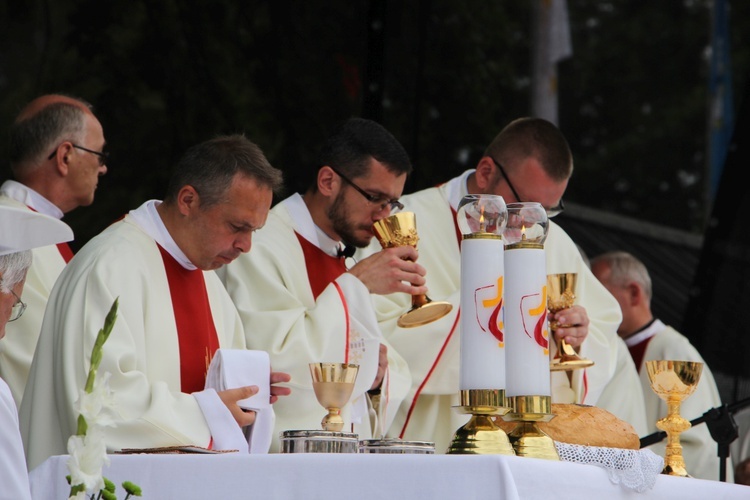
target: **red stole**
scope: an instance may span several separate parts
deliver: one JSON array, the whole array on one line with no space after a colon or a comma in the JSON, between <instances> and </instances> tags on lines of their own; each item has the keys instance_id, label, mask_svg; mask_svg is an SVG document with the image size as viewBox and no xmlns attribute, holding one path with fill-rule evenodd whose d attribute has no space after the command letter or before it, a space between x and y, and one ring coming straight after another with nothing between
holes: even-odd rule
<instances>
[{"instance_id":1,"label":"red stole","mask_svg":"<svg viewBox=\"0 0 750 500\"><path fill-rule=\"evenodd\" d=\"M157 244L163 260L168 281L178 335L180 358L181 390L187 394L204 390L207 370L214 353L220 347L213 319L202 270L187 270L177 262L170 254Z\"/></svg>"},{"instance_id":2,"label":"red stole","mask_svg":"<svg viewBox=\"0 0 750 500\"><path fill-rule=\"evenodd\" d=\"M74 254L72 250L67 242L63 242L56 245L61 255L67 264L73 258Z\"/></svg>"},{"instance_id":3,"label":"red stole","mask_svg":"<svg viewBox=\"0 0 750 500\"><path fill-rule=\"evenodd\" d=\"M329 255L297 233L295 232L302 248L308 273L308 277L312 293L315 299L319 296L326 287L346 271L345 260L343 257L335 257Z\"/></svg>"},{"instance_id":4,"label":"red stole","mask_svg":"<svg viewBox=\"0 0 750 500\"><path fill-rule=\"evenodd\" d=\"M639 343L632 346L627 346L633 359L638 372L640 372L644 357L646 348L649 343L653 338L653 335Z\"/></svg>"},{"instance_id":5,"label":"red stole","mask_svg":"<svg viewBox=\"0 0 750 500\"><path fill-rule=\"evenodd\" d=\"M73 258L74 254L72 250L67 242L63 242L56 245L61 255L67 264ZM31 210L38 213L38 211L28 205L27 207Z\"/></svg>"}]
</instances>

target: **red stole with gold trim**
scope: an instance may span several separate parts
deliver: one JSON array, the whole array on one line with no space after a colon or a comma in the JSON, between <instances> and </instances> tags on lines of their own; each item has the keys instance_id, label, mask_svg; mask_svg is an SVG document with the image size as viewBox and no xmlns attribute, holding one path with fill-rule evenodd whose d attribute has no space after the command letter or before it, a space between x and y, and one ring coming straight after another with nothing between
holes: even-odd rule
<instances>
[{"instance_id":1,"label":"red stole with gold trim","mask_svg":"<svg viewBox=\"0 0 750 500\"><path fill-rule=\"evenodd\" d=\"M182 392L191 393L204 390L207 370L214 353L220 347L213 319L202 270L189 270L180 265L167 251L157 244L163 259L171 296L179 342L181 386Z\"/></svg>"},{"instance_id":2,"label":"red stole with gold trim","mask_svg":"<svg viewBox=\"0 0 750 500\"><path fill-rule=\"evenodd\" d=\"M308 278L314 298L316 299L329 284L334 281L342 274L346 272L345 259L342 257L335 257L329 255L297 233L295 232L302 248L308 273Z\"/></svg>"}]
</instances>

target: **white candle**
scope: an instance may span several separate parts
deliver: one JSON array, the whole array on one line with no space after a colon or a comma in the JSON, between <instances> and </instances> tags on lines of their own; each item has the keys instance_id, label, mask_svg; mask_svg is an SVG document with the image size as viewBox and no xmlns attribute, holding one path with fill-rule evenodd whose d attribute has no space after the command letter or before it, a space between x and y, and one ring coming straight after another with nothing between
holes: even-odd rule
<instances>
[{"instance_id":1,"label":"white candle","mask_svg":"<svg viewBox=\"0 0 750 500\"><path fill-rule=\"evenodd\" d=\"M546 264L543 246L521 242L506 246L505 255L505 297L506 371L506 396L550 396L549 335L547 320L546 275Z\"/></svg>"},{"instance_id":2,"label":"white candle","mask_svg":"<svg viewBox=\"0 0 750 500\"><path fill-rule=\"evenodd\" d=\"M478 235L469 235L464 237L461 246L461 314L460 325L461 329L460 344L461 361L460 390L498 390L505 389L506 376L503 316L504 245L500 236L485 233Z\"/></svg>"}]
</instances>

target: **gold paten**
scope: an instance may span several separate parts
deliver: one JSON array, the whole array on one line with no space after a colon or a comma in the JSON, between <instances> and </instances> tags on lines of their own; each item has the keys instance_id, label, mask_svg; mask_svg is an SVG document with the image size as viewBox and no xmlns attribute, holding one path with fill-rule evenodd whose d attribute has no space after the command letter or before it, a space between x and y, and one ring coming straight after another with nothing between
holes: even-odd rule
<instances>
[{"instance_id":1,"label":"gold paten","mask_svg":"<svg viewBox=\"0 0 750 500\"><path fill-rule=\"evenodd\" d=\"M451 454L491 454L514 455L514 451L504 430L495 424L493 416L501 416L511 410L506 405L505 390L460 390L460 406L456 407L459 412L472 415L469 421L457 430L446 453Z\"/></svg>"},{"instance_id":2,"label":"gold paten","mask_svg":"<svg viewBox=\"0 0 750 500\"><path fill-rule=\"evenodd\" d=\"M341 413L341 408L346 405L352 393L360 365L355 364L323 362L325 363L310 363L309 367L313 382L313 388L318 402L328 410L321 423L324 430L336 432L342 431L344 423Z\"/></svg>"},{"instance_id":3,"label":"gold paten","mask_svg":"<svg viewBox=\"0 0 750 500\"><path fill-rule=\"evenodd\" d=\"M510 398L513 410L502 417L506 421L515 421L519 423L508 435L509 441L512 445L516 455L521 456L553 460L560 460L554 442L551 437L542 431L536 422L549 422L555 415L551 413L551 396L518 396Z\"/></svg>"},{"instance_id":4,"label":"gold paten","mask_svg":"<svg viewBox=\"0 0 750 500\"><path fill-rule=\"evenodd\" d=\"M667 444L665 454L665 464L662 474L684 477L691 477L686 470L680 442L680 434L691 427L691 423L680 415L680 408L681 402L692 394L697 387L704 363L699 362L664 360L646 361L646 367L652 390L667 403L668 409L667 416L657 421L656 426L667 433Z\"/></svg>"},{"instance_id":5,"label":"gold paten","mask_svg":"<svg viewBox=\"0 0 750 500\"><path fill-rule=\"evenodd\" d=\"M577 273L561 273L547 275L547 303L549 311L553 313L566 309L574 305L576 297L575 292ZM595 365L592 360L580 357L568 343L561 339L557 343L557 354L550 364L550 371L565 371L589 367ZM550 336L558 327L566 327L570 325L561 325L554 321L549 321Z\"/></svg>"},{"instance_id":6,"label":"gold paten","mask_svg":"<svg viewBox=\"0 0 750 500\"><path fill-rule=\"evenodd\" d=\"M416 217L413 212L400 212L375 222L372 227L376 238L384 249L393 247L410 245L416 248L419 239L417 234ZM446 315L452 310L452 306L449 302L433 301L424 294L412 295L412 305L410 310L400 316L396 324L403 328L410 328L424 325L441 318Z\"/></svg>"}]
</instances>

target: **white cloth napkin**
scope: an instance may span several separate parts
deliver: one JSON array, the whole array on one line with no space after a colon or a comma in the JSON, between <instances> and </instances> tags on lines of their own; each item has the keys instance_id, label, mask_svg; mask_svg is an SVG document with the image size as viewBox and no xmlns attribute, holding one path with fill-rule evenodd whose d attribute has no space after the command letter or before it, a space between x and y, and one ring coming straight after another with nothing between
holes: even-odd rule
<instances>
[{"instance_id":1,"label":"white cloth napkin","mask_svg":"<svg viewBox=\"0 0 750 500\"><path fill-rule=\"evenodd\" d=\"M648 449L637 450L577 445L559 442L554 442L561 460L586 464L596 465L603 468L607 471L610 481L614 484L619 484L626 488L642 493L653 488L664 466L664 459Z\"/></svg>"},{"instance_id":2,"label":"white cloth napkin","mask_svg":"<svg viewBox=\"0 0 750 500\"><path fill-rule=\"evenodd\" d=\"M249 398L239 401L238 405L243 409L255 411L257 415L254 424L246 429L246 434L250 453L268 453L270 448L275 420L275 414L270 401L270 360L267 352L254 350L230 349L218 349L215 354L210 364L206 379L206 388L210 388L220 391L244 386L255 385L259 387L259 392Z\"/></svg>"}]
</instances>

